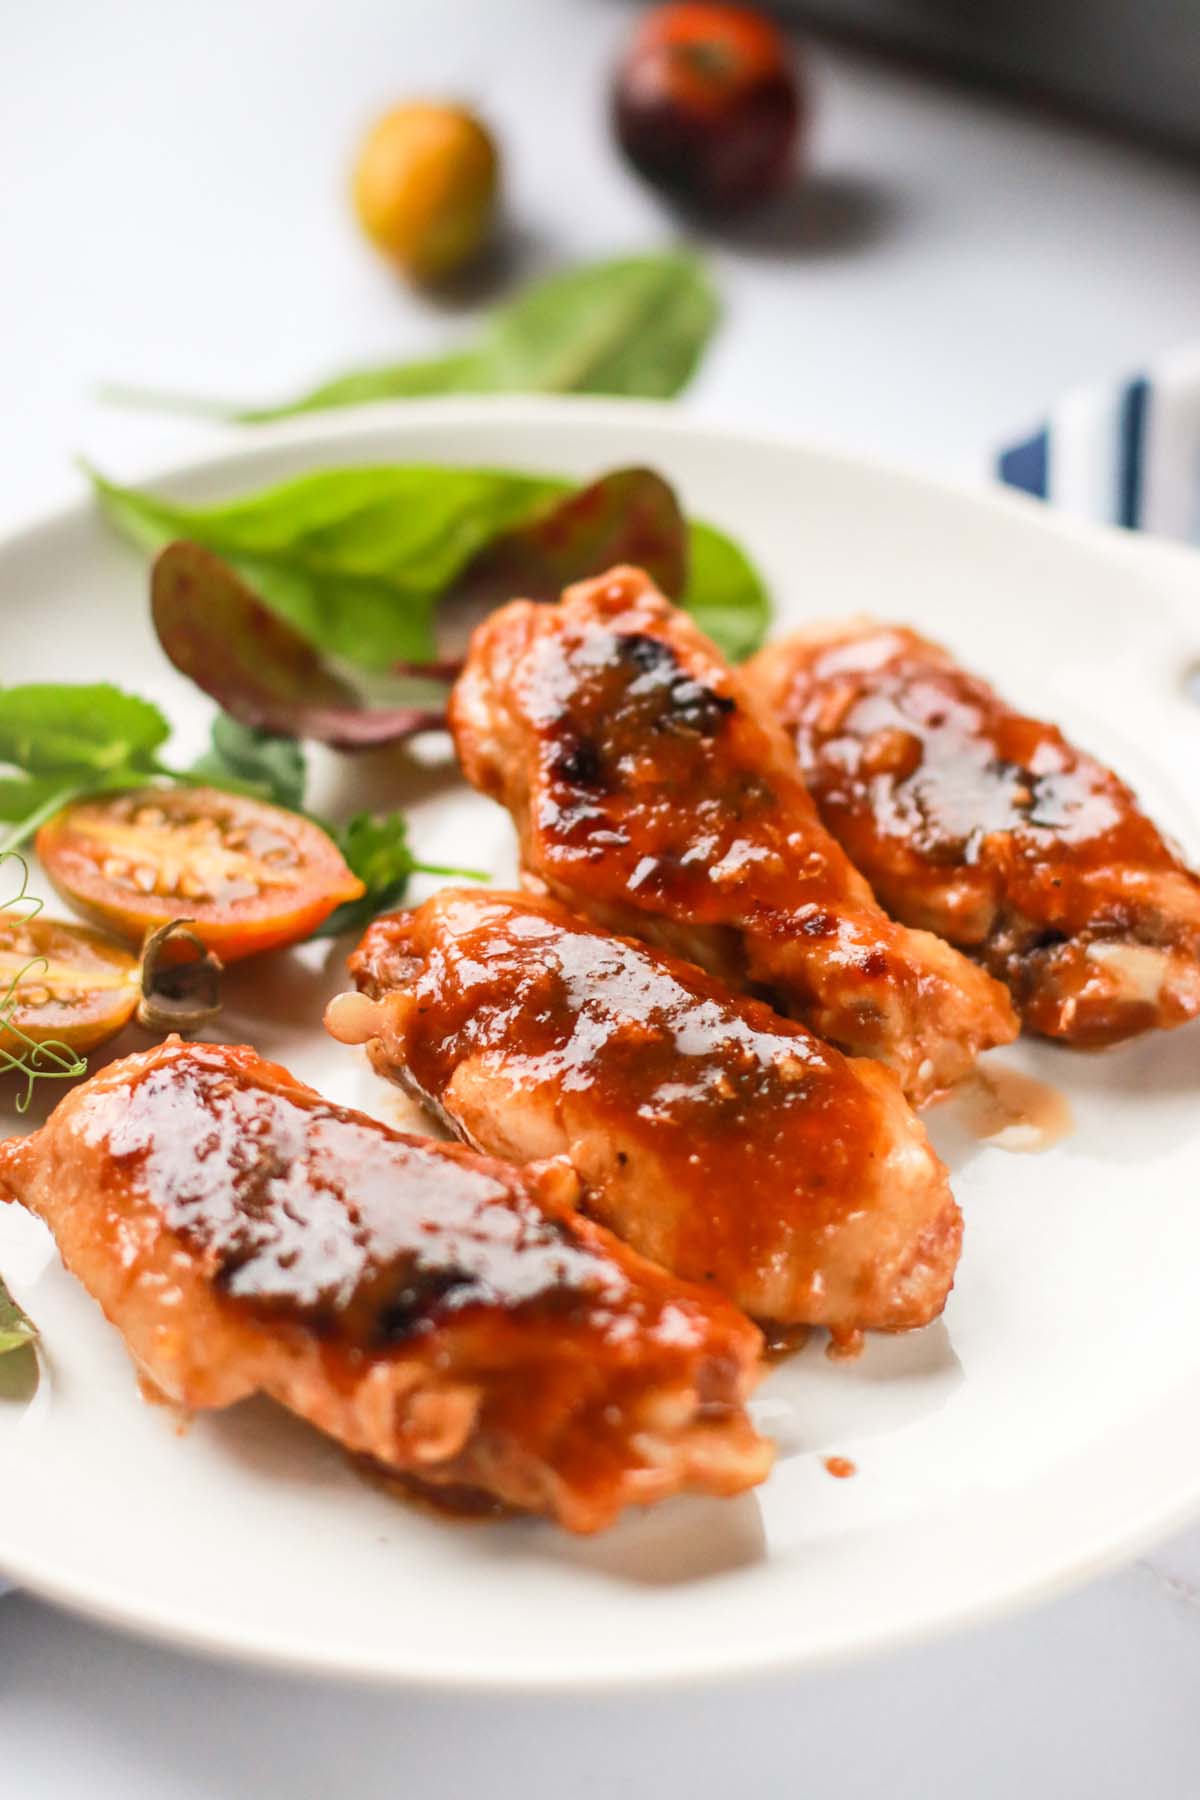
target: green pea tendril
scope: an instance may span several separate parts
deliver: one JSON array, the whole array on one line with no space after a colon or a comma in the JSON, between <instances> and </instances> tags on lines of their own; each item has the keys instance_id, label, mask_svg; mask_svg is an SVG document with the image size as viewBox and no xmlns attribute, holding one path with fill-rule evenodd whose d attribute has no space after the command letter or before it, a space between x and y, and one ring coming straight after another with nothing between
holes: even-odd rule
<instances>
[{"instance_id":1,"label":"green pea tendril","mask_svg":"<svg viewBox=\"0 0 1200 1800\"><path fill-rule=\"evenodd\" d=\"M75 1079L86 1073L87 1061L59 1039L36 1040L15 1022L20 988L34 973L48 973L49 964L44 957L33 957L13 975L0 997L0 1074L19 1073L26 1077L26 1086L16 1102L17 1111L22 1115L29 1109L36 1081ZM42 911L43 901L29 892L29 870L24 858L14 852L0 852L0 865L14 861L20 869L20 889L11 899L0 903L0 913L18 916L22 923L28 923Z\"/></svg>"}]
</instances>

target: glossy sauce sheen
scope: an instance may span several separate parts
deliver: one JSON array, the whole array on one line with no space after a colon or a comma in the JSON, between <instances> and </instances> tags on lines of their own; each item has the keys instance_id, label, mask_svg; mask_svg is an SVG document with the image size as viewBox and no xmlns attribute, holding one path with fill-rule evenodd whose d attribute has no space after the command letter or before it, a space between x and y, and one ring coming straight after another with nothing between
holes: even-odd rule
<instances>
[{"instance_id":1,"label":"glossy sauce sheen","mask_svg":"<svg viewBox=\"0 0 1200 1800\"><path fill-rule=\"evenodd\" d=\"M579 1185L565 1165L518 1169L455 1146L408 1138L363 1115L333 1106L248 1047L168 1043L113 1065L67 1094L38 1132L0 1145L0 1199L18 1199L49 1224L68 1268L92 1291L151 1383L183 1408L220 1407L265 1392L375 1465L451 1490L471 1489L586 1532L609 1524L625 1504L652 1502L685 1488L732 1494L762 1479L772 1459L742 1407L758 1369L759 1333L719 1296L689 1287L643 1259L574 1209Z\"/></svg>"},{"instance_id":2,"label":"glossy sauce sheen","mask_svg":"<svg viewBox=\"0 0 1200 1800\"><path fill-rule=\"evenodd\" d=\"M760 1208L768 1205L783 1233L801 1183L816 1214L834 1218L853 1204L872 1153L874 1116L870 1098L842 1056L757 1002L732 1002L713 980L620 939L526 912L502 921L485 917L486 945L468 934L446 933L436 959L413 987L417 1003L407 1037L411 1073L425 1093L441 1095L463 1059L498 1051L514 1084L533 1095L552 1086L587 1099L590 1117L607 1120L673 1163L688 1186L708 1182L720 1193L736 1180L744 1207L721 1221L722 1236L749 1240L768 1224ZM700 1214L690 1224L697 1238L712 1239L715 1221ZM513 1008L519 1006L523 1028L519 1053L513 1054Z\"/></svg>"},{"instance_id":3,"label":"glossy sauce sheen","mask_svg":"<svg viewBox=\"0 0 1200 1800\"><path fill-rule=\"evenodd\" d=\"M551 900L442 892L413 915L383 920L371 928L350 966L366 994L401 998L370 1021L351 995L345 1015L331 1008L330 1029L351 1041L378 1034L374 1059L431 1098L470 1140L493 1154L570 1153L596 1215L643 1251L691 1280L712 1281L758 1317L840 1326L918 1324L943 1302L957 1251L958 1219L942 1169L888 1074L853 1062L759 1002L737 998L695 966L579 922ZM919 1295L894 1293L889 1278L927 1230L931 1280Z\"/></svg>"},{"instance_id":4,"label":"glossy sauce sheen","mask_svg":"<svg viewBox=\"0 0 1200 1800\"><path fill-rule=\"evenodd\" d=\"M909 631L892 628L841 644L816 657L792 687L788 711L802 766L823 811L848 833L855 815L869 815L871 833L900 840L939 866L957 864L985 890L994 878L985 839L1005 836L1009 882L1021 880L1021 863L1037 864L1036 881L1047 908L1070 929L1086 925L1093 914L1079 877L1089 870L1121 862L1176 871L1182 866L1136 803L1132 791L1095 760L1072 747L1055 726L1015 713L989 687ZM1042 894L1046 861L1054 859L1059 887Z\"/></svg>"},{"instance_id":5,"label":"glossy sauce sheen","mask_svg":"<svg viewBox=\"0 0 1200 1800\"><path fill-rule=\"evenodd\" d=\"M185 1059L150 1068L131 1088L120 1116L105 1122L107 1148L123 1182L134 1180L151 1198L164 1223L208 1267L211 1282L229 1301L258 1317L286 1319L366 1349L381 1349L437 1327L473 1307L555 1310L616 1304L628 1297L629 1282L610 1260L573 1241L569 1224L546 1216L505 1169L492 1174L439 1145L422 1144L300 1090L240 1084L223 1063L193 1052Z\"/></svg>"},{"instance_id":6,"label":"glossy sauce sheen","mask_svg":"<svg viewBox=\"0 0 1200 1800\"><path fill-rule=\"evenodd\" d=\"M525 866L560 899L615 929L630 930L679 951L740 986L751 986L845 1051L878 1056L897 1070L909 1094L921 1098L967 1071L978 1049L1015 1031L1007 996L945 945L922 940L890 920L818 817L779 725L752 705L741 679L682 613L668 605L637 570L621 570L568 591L559 608L512 603L481 626L451 705L452 725L467 778L506 801L518 820Z\"/></svg>"},{"instance_id":7,"label":"glossy sauce sheen","mask_svg":"<svg viewBox=\"0 0 1200 1800\"><path fill-rule=\"evenodd\" d=\"M939 648L902 627L865 626L820 642L801 639L766 649L748 667L750 682L793 732L800 765L826 824L893 913L975 953L1014 993L1028 1025L1082 1042L1105 1042L1152 1024L1176 1024L1200 1007L1200 886L1116 775L1070 744L1054 725L1019 714ZM1140 944L1172 953L1174 967L1135 960ZM1135 957L1104 961L1116 946L1135 946Z\"/></svg>"},{"instance_id":8,"label":"glossy sauce sheen","mask_svg":"<svg viewBox=\"0 0 1200 1800\"><path fill-rule=\"evenodd\" d=\"M586 865L589 888L618 900L633 894L645 909L708 924L738 919L744 891L756 904L779 907L814 939L837 939L838 918L819 909L832 899L840 909L855 878L832 843L806 844L803 868L795 869L786 831L790 822L766 773L754 764L753 724L741 717L732 684L715 665L693 674L670 640L620 619L574 620L555 635L541 638L523 678L525 701L541 742L536 818L541 855L552 869Z\"/></svg>"}]
</instances>

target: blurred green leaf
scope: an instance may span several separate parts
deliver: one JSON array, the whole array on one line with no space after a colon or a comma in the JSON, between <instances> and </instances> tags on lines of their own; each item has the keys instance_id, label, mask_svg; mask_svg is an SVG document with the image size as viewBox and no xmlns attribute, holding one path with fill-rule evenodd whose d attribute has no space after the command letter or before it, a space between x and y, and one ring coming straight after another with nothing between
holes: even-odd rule
<instances>
[{"instance_id":1,"label":"blurred green leaf","mask_svg":"<svg viewBox=\"0 0 1200 1800\"><path fill-rule=\"evenodd\" d=\"M157 410L200 412L251 425L315 411L390 400L448 394L517 392L582 393L667 399L678 393L690 380L717 324L720 307L708 276L698 259L680 250L601 261L559 272L537 283L489 314L474 344L442 356L349 371L284 402L266 406L218 406L199 400L124 387L106 389L109 400Z\"/></svg>"},{"instance_id":2,"label":"blurred green leaf","mask_svg":"<svg viewBox=\"0 0 1200 1800\"><path fill-rule=\"evenodd\" d=\"M2 1279L0 1279L0 1357L34 1343L38 1335L36 1328L28 1317L13 1299Z\"/></svg>"},{"instance_id":3,"label":"blurred green leaf","mask_svg":"<svg viewBox=\"0 0 1200 1800\"><path fill-rule=\"evenodd\" d=\"M214 786L231 785L291 810L302 810L307 774L304 751L295 739L271 734L243 724L222 711L213 719L211 748L193 764L189 774Z\"/></svg>"}]
</instances>

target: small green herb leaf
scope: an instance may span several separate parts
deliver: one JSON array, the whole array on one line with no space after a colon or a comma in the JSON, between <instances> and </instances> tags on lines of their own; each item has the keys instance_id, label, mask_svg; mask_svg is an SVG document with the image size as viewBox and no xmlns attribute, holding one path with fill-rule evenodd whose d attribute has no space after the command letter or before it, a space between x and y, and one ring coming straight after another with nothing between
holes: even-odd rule
<instances>
[{"instance_id":1,"label":"small green herb leaf","mask_svg":"<svg viewBox=\"0 0 1200 1800\"><path fill-rule=\"evenodd\" d=\"M0 816L11 828L0 833L0 855L17 848L60 808L83 792L137 784L161 771L155 752L170 733L165 717L153 703L108 684L37 684L0 688L0 762L18 772L0 775Z\"/></svg>"},{"instance_id":2,"label":"small green herb leaf","mask_svg":"<svg viewBox=\"0 0 1200 1800\"><path fill-rule=\"evenodd\" d=\"M411 875L417 872L476 880L488 879L483 872L424 864L414 859L408 844L406 820L398 812L379 816L364 812L353 816L337 835L338 844L350 868L365 884L366 891L361 897L338 908L313 935L330 936L364 929L376 915L396 906L403 899Z\"/></svg>"},{"instance_id":3,"label":"small green herb leaf","mask_svg":"<svg viewBox=\"0 0 1200 1800\"><path fill-rule=\"evenodd\" d=\"M352 872L377 896L398 882L406 880L416 866L408 845L406 820L399 812L376 816L362 811L350 819L339 835L339 845Z\"/></svg>"},{"instance_id":4,"label":"small green herb leaf","mask_svg":"<svg viewBox=\"0 0 1200 1800\"><path fill-rule=\"evenodd\" d=\"M2 1279L0 1279L0 1356L24 1348L36 1341L38 1335L36 1327L12 1297Z\"/></svg>"},{"instance_id":5,"label":"small green herb leaf","mask_svg":"<svg viewBox=\"0 0 1200 1800\"><path fill-rule=\"evenodd\" d=\"M656 398L671 398L689 382L717 322L719 310L713 287L698 259L680 250L590 263L551 275L490 314L474 344L445 356L351 371L277 406L223 409L201 401L122 388L108 390L109 399L139 406L228 417L241 423L257 423L319 410L394 399L455 393L568 392Z\"/></svg>"},{"instance_id":6,"label":"small green herb leaf","mask_svg":"<svg viewBox=\"0 0 1200 1800\"><path fill-rule=\"evenodd\" d=\"M305 754L296 739L277 735L243 724L226 713L219 713L213 723L211 748L194 763L188 774L217 786L236 784L238 791L247 791L291 810L302 810L307 776Z\"/></svg>"},{"instance_id":7,"label":"small green herb leaf","mask_svg":"<svg viewBox=\"0 0 1200 1800\"><path fill-rule=\"evenodd\" d=\"M0 762L8 762L34 776L107 776L150 758L169 736L169 727L160 710L149 701L108 684L83 685L38 683L0 689Z\"/></svg>"},{"instance_id":8,"label":"small green herb leaf","mask_svg":"<svg viewBox=\"0 0 1200 1800\"><path fill-rule=\"evenodd\" d=\"M406 822L402 814L374 815L364 812L353 816L337 836L339 846L351 870L364 882L366 891L359 899L345 903L327 919L317 935L333 935L363 928L377 914L397 904L402 899L411 875L418 866L408 845Z\"/></svg>"}]
</instances>

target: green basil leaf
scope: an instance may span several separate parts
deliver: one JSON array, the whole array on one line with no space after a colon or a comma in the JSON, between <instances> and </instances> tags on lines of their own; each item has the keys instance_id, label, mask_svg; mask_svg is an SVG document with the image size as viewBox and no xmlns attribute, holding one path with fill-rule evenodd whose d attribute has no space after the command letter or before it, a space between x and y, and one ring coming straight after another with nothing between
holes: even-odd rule
<instances>
[{"instance_id":1,"label":"green basil leaf","mask_svg":"<svg viewBox=\"0 0 1200 1800\"><path fill-rule=\"evenodd\" d=\"M475 343L444 356L350 371L278 405L227 409L192 400L125 388L108 390L109 399L167 410L199 411L243 423L259 423L323 409L437 394L515 392L583 393L670 399L689 382L717 323L720 307L701 262L682 250L602 261L553 274L492 312Z\"/></svg>"},{"instance_id":2,"label":"green basil leaf","mask_svg":"<svg viewBox=\"0 0 1200 1800\"><path fill-rule=\"evenodd\" d=\"M181 537L200 544L224 558L254 593L320 651L366 669L382 671L397 663L421 664L437 658L433 619L443 595L503 533L519 529L575 490L560 479L497 471L416 465L319 470L256 495L202 508L184 506L154 494L120 486L89 470L100 505L119 530L153 553ZM761 641L770 608L761 580L742 552L722 533L693 521L690 527L688 584L682 599L728 655L743 656Z\"/></svg>"},{"instance_id":3,"label":"green basil leaf","mask_svg":"<svg viewBox=\"0 0 1200 1800\"><path fill-rule=\"evenodd\" d=\"M322 383L295 400L278 405L229 411L225 416L237 423L252 424L276 420L310 412L390 400L488 391L490 386L483 360L477 351L469 351L438 357L351 371Z\"/></svg>"},{"instance_id":4,"label":"green basil leaf","mask_svg":"<svg viewBox=\"0 0 1200 1800\"><path fill-rule=\"evenodd\" d=\"M302 810L307 776L306 759L300 744L293 739L272 734L244 725L225 713L218 713L213 723L211 748L192 765L190 775L217 786L234 784L239 791L248 791L292 811Z\"/></svg>"},{"instance_id":5,"label":"green basil leaf","mask_svg":"<svg viewBox=\"0 0 1200 1800\"><path fill-rule=\"evenodd\" d=\"M690 535L688 576L680 602L731 661L740 661L759 647L770 625L771 603L763 580L740 547L730 537L708 524L692 521Z\"/></svg>"},{"instance_id":6,"label":"green basil leaf","mask_svg":"<svg viewBox=\"0 0 1200 1800\"><path fill-rule=\"evenodd\" d=\"M484 345L493 389L671 398L690 380L719 316L716 297L700 262L683 252L620 259L566 271L533 288L496 315Z\"/></svg>"},{"instance_id":7,"label":"green basil leaf","mask_svg":"<svg viewBox=\"0 0 1200 1800\"><path fill-rule=\"evenodd\" d=\"M121 769L147 761L169 735L169 725L158 708L149 701L108 684L60 684L38 683L0 689L0 762L12 764L34 776L57 775L106 777Z\"/></svg>"},{"instance_id":8,"label":"green basil leaf","mask_svg":"<svg viewBox=\"0 0 1200 1800\"><path fill-rule=\"evenodd\" d=\"M0 1279L0 1356L26 1347L34 1342L38 1335L36 1327L13 1299L2 1279Z\"/></svg>"},{"instance_id":9,"label":"green basil leaf","mask_svg":"<svg viewBox=\"0 0 1200 1800\"><path fill-rule=\"evenodd\" d=\"M273 610L324 651L368 669L386 669L396 662L424 662L434 657L431 615L440 592L486 543L565 491L563 482L497 471L417 466L334 469L310 474L254 496L211 507L189 507L113 483L89 470L100 503L114 524L143 548L155 551L179 537L199 543L223 557Z\"/></svg>"}]
</instances>

